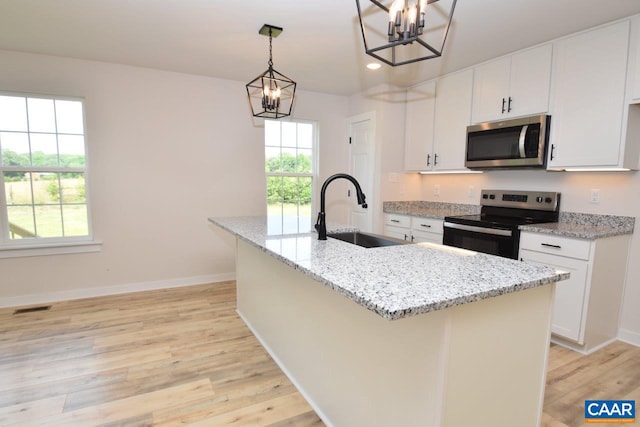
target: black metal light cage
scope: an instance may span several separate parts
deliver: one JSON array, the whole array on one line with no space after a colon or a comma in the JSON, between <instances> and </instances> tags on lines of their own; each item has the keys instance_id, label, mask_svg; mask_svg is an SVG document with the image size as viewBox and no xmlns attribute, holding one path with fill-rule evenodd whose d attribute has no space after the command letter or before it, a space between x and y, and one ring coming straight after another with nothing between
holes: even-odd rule
<instances>
[{"instance_id":1,"label":"black metal light cage","mask_svg":"<svg viewBox=\"0 0 640 427\"><path fill-rule=\"evenodd\" d=\"M260 29L259 34L269 36L269 68L246 85L247 94L253 116L262 118L275 119L286 117L291 115L295 94L296 86L296 82L279 72L273 68L271 39L278 36L283 30L282 28L266 24ZM273 87L274 83L280 90L280 95L278 105L268 109L263 102L264 94L264 87Z\"/></svg>"},{"instance_id":2,"label":"black metal light cage","mask_svg":"<svg viewBox=\"0 0 640 427\"><path fill-rule=\"evenodd\" d=\"M451 23L457 0L452 0L451 8L448 16L448 20L444 30L440 46L438 49L426 42L418 35L405 39L395 41L376 47L369 48L365 28L360 2L360 0L356 0L360 27L362 33L365 50L367 54L391 66L396 66L408 64L434 58L441 56L444 47ZM429 52L424 56L400 61L396 60L396 48L416 42ZM367 0L388 14L389 8L377 0ZM391 61L376 53L387 49L391 49ZM441 0L428 0L427 5L435 3Z\"/></svg>"}]
</instances>

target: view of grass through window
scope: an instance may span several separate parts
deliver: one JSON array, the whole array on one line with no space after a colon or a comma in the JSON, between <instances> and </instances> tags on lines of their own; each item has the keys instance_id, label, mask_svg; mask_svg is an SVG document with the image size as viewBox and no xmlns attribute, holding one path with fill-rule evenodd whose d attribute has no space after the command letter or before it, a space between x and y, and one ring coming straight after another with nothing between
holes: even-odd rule
<instances>
[{"instance_id":1,"label":"view of grass through window","mask_svg":"<svg viewBox=\"0 0 640 427\"><path fill-rule=\"evenodd\" d=\"M3 209L3 230L8 240L84 236L89 234L86 188L86 172L83 109L82 102L78 100L33 97L4 94L0 94L0 178L2 182L0 203Z\"/></svg>"},{"instance_id":2,"label":"view of grass through window","mask_svg":"<svg viewBox=\"0 0 640 427\"><path fill-rule=\"evenodd\" d=\"M276 233L283 232L287 233L308 232L311 225L314 166L313 152L314 146L314 124L309 122L294 122L265 120L265 167L267 182L267 206L269 218L269 231Z\"/></svg>"}]
</instances>

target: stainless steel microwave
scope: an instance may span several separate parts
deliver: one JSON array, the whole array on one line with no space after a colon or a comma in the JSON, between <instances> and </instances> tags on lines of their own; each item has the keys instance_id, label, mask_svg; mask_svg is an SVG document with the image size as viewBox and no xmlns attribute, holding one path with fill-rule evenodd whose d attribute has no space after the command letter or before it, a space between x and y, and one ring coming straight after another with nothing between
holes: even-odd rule
<instances>
[{"instance_id":1,"label":"stainless steel microwave","mask_svg":"<svg viewBox=\"0 0 640 427\"><path fill-rule=\"evenodd\" d=\"M545 166L550 122L550 115L539 115L509 120L485 123L467 127L466 161L465 166L470 169L494 169L527 167L532 168Z\"/></svg>"}]
</instances>

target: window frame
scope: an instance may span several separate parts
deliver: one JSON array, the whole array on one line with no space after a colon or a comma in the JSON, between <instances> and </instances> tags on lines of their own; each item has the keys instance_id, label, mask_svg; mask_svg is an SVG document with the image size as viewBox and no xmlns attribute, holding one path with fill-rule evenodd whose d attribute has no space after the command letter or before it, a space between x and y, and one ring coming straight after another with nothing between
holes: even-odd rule
<instances>
[{"instance_id":1,"label":"window frame","mask_svg":"<svg viewBox=\"0 0 640 427\"><path fill-rule=\"evenodd\" d=\"M101 242L94 240L91 202L89 157L87 140L86 111L86 102L84 97L51 95L0 90L0 96L10 96L28 99L43 99L57 101L72 101L81 103L82 115L84 154L84 167L40 166L4 166L0 158L0 259L27 256L33 256L55 254L89 252L99 251ZM4 172L43 173L82 173L84 177L85 193L85 202L87 218L87 235L27 238L21 239L11 239L11 233L8 214ZM27 128L27 135L50 132L32 132ZM60 132L56 128L55 136L68 134ZM33 155L29 146L29 155ZM32 206L36 203L32 199ZM0 156L3 154L0 147ZM61 201L60 206L64 206Z\"/></svg>"},{"instance_id":2,"label":"window frame","mask_svg":"<svg viewBox=\"0 0 640 427\"><path fill-rule=\"evenodd\" d=\"M265 118L265 122L268 121L279 123L280 127L280 141L282 141L282 123L308 124L312 126L312 134L311 153L312 157L311 166L311 173L295 172L269 172L265 170L265 206L268 212L269 201L267 191L269 177L293 177L297 178L302 177L307 178L311 178L311 188L310 225L313 227L317 203L316 189L318 181L319 167L319 122L314 120L298 119L289 119L271 120ZM263 153L267 146L266 143L266 130L263 134ZM266 166L266 154L262 164ZM302 233L307 232L312 230L298 230ZM296 149L298 142L296 136ZM283 224L282 230L285 229ZM282 144L279 146L282 148Z\"/></svg>"}]
</instances>

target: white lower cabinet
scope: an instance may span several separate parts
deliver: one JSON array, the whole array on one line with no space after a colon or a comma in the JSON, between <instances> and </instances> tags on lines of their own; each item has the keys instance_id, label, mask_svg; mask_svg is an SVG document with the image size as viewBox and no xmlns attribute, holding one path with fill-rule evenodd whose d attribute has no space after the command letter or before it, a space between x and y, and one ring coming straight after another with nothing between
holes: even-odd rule
<instances>
[{"instance_id":1,"label":"white lower cabinet","mask_svg":"<svg viewBox=\"0 0 640 427\"><path fill-rule=\"evenodd\" d=\"M443 236L443 220L439 219L416 217L411 217L411 234L413 242L428 242L442 244Z\"/></svg>"},{"instance_id":2,"label":"white lower cabinet","mask_svg":"<svg viewBox=\"0 0 640 427\"><path fill-rule=\"evenodd\" d=\"M618 323L628 255L628 236L618 236L592 240L586 240L536 233L522 232L520 242L520 260L533 264L549 266L570 273L570 279L556 283L552 327L553 341L582 352L588 353L616 338L618 330Z\"/></svg>"},{"instance_id":3,"label":"white lower cabinet","mask_svg":"<svg viewBox=\"0 0 640 427\"><path fill-rule=\"evenodd\" d=\"M442 244L443 232L443 219L426 218L395 214L385 213L385 221L383 234L388 236L397 238L416 243L421 242L429 242Z\"/></svg>"}]
</instances>

